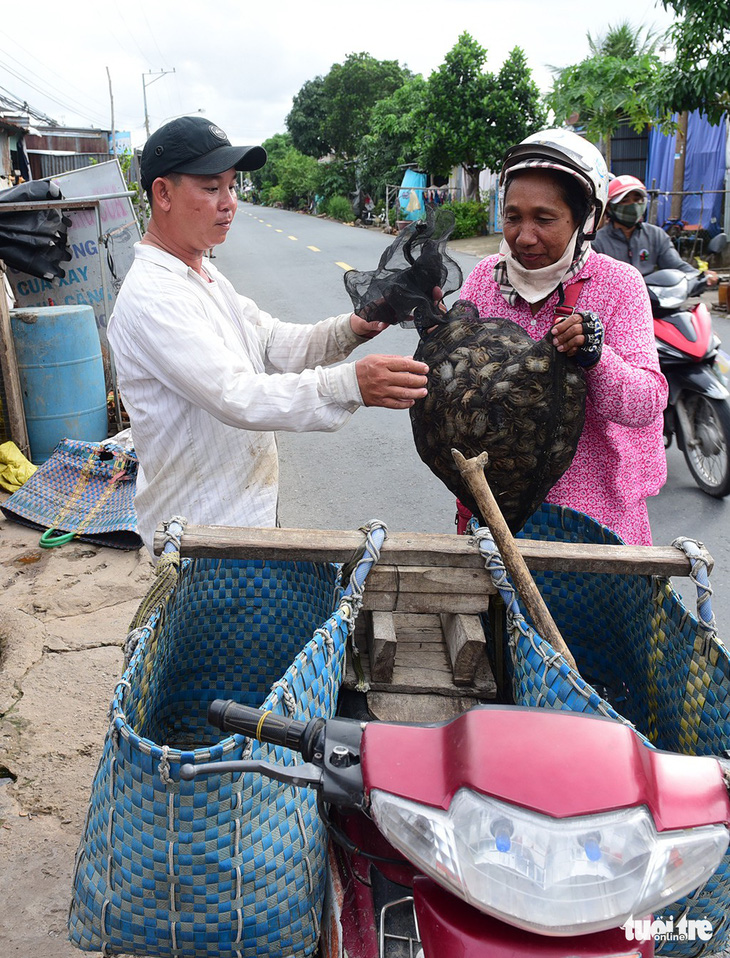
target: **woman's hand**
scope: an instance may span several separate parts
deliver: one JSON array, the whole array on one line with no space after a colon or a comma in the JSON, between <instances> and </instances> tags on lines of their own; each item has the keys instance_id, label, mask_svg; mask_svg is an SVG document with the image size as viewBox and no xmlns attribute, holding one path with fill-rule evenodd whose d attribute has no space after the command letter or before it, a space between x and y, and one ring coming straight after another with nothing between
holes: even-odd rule
<instances>
[{"instance_id":1,"label":"woman's hand","mask_svg":"<svg viewBox=\"0 0 730 958\"><path fill-rule=\"evenodd\" d=\"M583 330L582 317L580 313L575 312L561 320L552 327L553 344L559 352L565 352L567 356L573 357L584 344L586 340Z\"/></svg>"},{"instance_id":2,"label":"woman's hand","mask_svg":"<svg viewBox=\"0 0 730 958\"><path fill-rule=\"evenodd\" d=\"M559 352L564 352L568 357L575 358L578 364L585 369L592 369L600 360L604 335L603 325L599 316L593 312L575 312L556 323L552 328L553 344Z\"/></svg>"}]
</instances>

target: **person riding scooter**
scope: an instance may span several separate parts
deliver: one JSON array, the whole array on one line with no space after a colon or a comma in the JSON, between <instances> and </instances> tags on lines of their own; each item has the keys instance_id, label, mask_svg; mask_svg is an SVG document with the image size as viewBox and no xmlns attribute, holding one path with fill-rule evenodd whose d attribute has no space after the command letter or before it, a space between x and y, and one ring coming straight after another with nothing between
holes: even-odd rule
<instances>
[{"instance_id":1,"label":"person riding scooter","mask_svg":"<svg viewBox=\"0 0 730 958\"><path fill-rule=\"evenodd\" d=\"M644 222L648 201L648 192L642 180L630 175L622 175L614 178L609 185L606 215L607 222L597 233L592 245L594 250L634 266L645 276L660 269L678 269L696 277L699 271L682 259L665 231L655 225ZM709 270L706 274L707 287L718 285L718 275Z\"/></svg>"}]
</instances>

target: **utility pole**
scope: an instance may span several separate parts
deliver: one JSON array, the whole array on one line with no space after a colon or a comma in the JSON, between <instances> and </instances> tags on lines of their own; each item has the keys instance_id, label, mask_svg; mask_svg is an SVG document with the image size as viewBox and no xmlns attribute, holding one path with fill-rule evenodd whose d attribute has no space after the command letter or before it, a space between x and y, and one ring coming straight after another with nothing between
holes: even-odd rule
<instances>
[{"instance_id":1,"label":"utility pole","mask_svg":"<svg viewBox=\"0 0 730 958\"><path fill-rule=\"evenodd\" d=\"M108 77L111 112L111 123L112 145L112 153L115 158L117 156L115 123L114 112L113 95L111 78L109 69L107 65L106 69Z\"/></svg>"},{"instance_id":2,"label":"utility pole","mask_svg":"<svg viewBox=\"0 0 730 958\"><path fill-rule=\"evenodd\" d=\"M688 121L688 114L686 110L679 115L676 136L676 142L670 215L670 219L680 219L683 197L687 137Z\"/></svg>"},{"instance_id":3,"label":"utility pole","mask_svg":"<svg viewBox=\"0 0 730 958\"><path fill-rule=\"evenodd\" d=\"M149 71L142 74L145 122L146 135L148 139L150 134L149 123L149 119L147 105L146 90L147 86L152 84L156 80L167 74L176 72L174 68L170 70ZM149 82L145 81L147 76L154 77Z\"/></svg>"}]
</instances>

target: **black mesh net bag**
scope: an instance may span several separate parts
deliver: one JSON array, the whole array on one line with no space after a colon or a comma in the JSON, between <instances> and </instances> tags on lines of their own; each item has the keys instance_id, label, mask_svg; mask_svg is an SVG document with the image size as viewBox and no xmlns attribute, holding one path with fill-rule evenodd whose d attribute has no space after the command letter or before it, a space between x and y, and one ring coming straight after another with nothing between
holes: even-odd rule
<instances>
[{"instance_id":1,"label":"black mesh net bag","mask_svg":"<svg viewBox=\"0 0 730 958\"><path fill-rule=\"evenodd\" d=\"M457 448L467 459L486 451L490 460L484 472L511 532L517 533L571 464L583 428L585 411L585 379L576 362L554 348L550 334L538 342L511 320L480 317L474 304L459 300L446 314L433 302L433 287L440 287L445 295L461 286L462 271L444 250L453 228L453 215L447 210L429 211L427 220L405 230L384 253L376 270L367 273L350 271L344 277L355 311L365 318L395 324L412 318L422 337L413 357L429 365L428 395L411 406L410 415L415 444L422 461L480 519L478 509L452 457L451 448Z\"/></svg>"},{"instance_id":2,"label":"black mesh net bag","mask_svg":"<svg viewBox=\"0 0 730 958\"><path fill-rule=\"evenodd\" d=\"M537 342L517 324L505 319L481 319L474 305L460 300L442 319L447 320L423 335L413 358L429 364L428 395L415 403L409 412L417 453L434 474L480 519L478 508L452 457L451 450L456 447L467 459L487 451L486 478L509 527L516 534L571 464L584 425L585 379L576 363L554 348L550 334Z\"/></svg>"},{"instance_id":3,"label":"black mesh net bag","mask_svg":"<svg viewBox=\"0 0 730 958\"><path fill-rule=\"evenodd\" d=\"M419 328L439 321L441 314L433 300L433 288L440 287L446 295L460 289L463 279L460 267L446 252L445 247L454 229L454 215L450 210L427 208L427 219L415 222L401 232L397 238L384 252L376 269L371 271L350 270L345 274L344 282L356 313L367 320L394 324L413 320Z\"/></svg>"}]
</instances>

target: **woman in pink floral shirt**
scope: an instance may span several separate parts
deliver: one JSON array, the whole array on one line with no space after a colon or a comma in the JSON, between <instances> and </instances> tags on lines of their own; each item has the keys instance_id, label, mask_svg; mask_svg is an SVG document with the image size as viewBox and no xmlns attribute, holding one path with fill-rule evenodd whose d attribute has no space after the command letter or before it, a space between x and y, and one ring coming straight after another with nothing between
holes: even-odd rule
<instances>
[{"instance_id":1,"label":"woman in pink floral shirt","mask_svg":"<svg viewBox=\"0 0 730 958\"><path fill-rule=\"evenodd\" d=\"M559 129L535 134L507 153L502 171L504 239L499 254L480 261L465 282L459 296L476 304L481 317L505 317L517 323L537 341L552 329L554 345L584 367L587 388L585 424L572 465L546 497L548 501L584 512L616 531L629 544L652 544L645 498L657 494L667 477L663 438L663 412L667 399L667 384L659 369L649 300L642 277L635 268L591 251L590 242L606 205L608 174L600 152L575 134ZM565 318L556 313L556 308L576 297L575 311Z\"/></svg>"}]
</instances>

